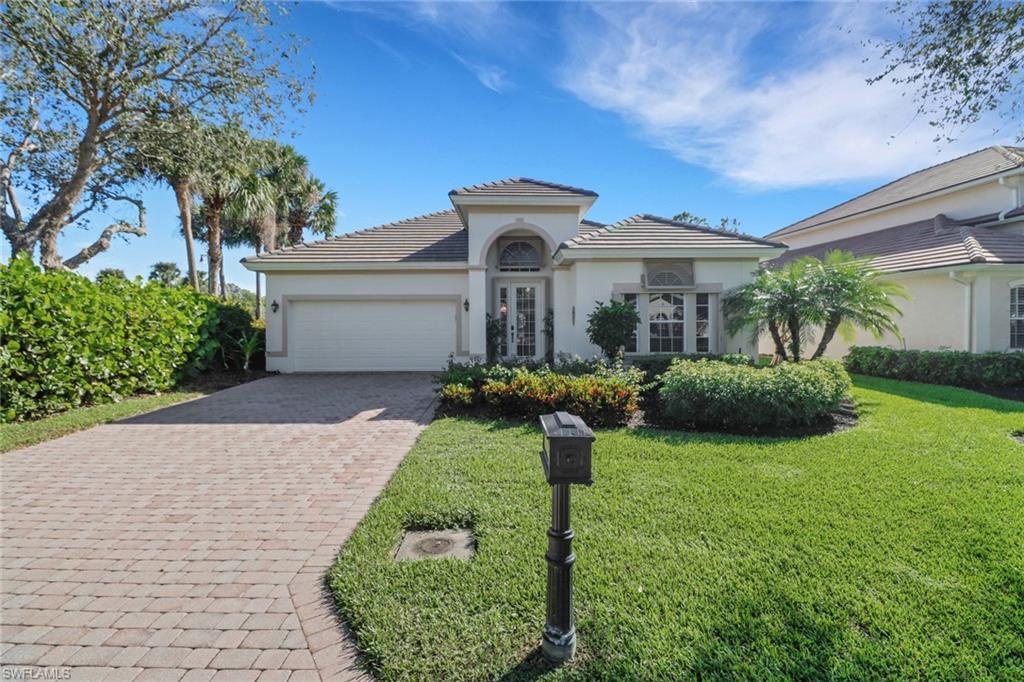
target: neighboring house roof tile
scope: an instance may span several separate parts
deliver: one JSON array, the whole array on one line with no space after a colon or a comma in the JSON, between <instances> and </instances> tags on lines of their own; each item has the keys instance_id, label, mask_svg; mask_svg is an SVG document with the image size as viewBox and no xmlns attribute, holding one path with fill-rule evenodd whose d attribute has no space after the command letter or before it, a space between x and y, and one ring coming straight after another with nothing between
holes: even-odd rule
<instances>
[{"instance_id":1,"label":"neighboring house roof tile","mask_svg":"<svg viewBox=\"0 0 1024 682\"><path fill-rule=\"evenodd\" d=\"M449 209L349 233L321 241L284 248L244 259L248 262L310 263L314 262L347 263L427 262L467 262L468 254L467 232L455 209Z\"/></svg>"},{"instance_id":2,"label":"neighboring house roof tile","mask_svg":"<svg viewBox=\"0 0 1024 682\"><path fill-rule=\"evenodd\" d=\"M474 195L479 196L574 196L597 197L597 193L586 189L524 177L516 177L454 189L449 192L450 196Z\"/></svg>"},{"instance_id":3,"label":"neighboring house roof tile","mask_svg":"<svg viewBox=\"0 0 1024 682\"><path fill-rule=\"evenodd\" d=\"M907 175L845 202L771 233L769 237L778 238L804 229L821 225L930 194L986 177L1024 166L1024 148L995 145L972 153Z\"/></svg>"},{"instance_id":4,"label":"neighboring house roof tile","mask_svg":"<svg viewBox=\"0 0 1024 682\"><path fill-rule=\"evenodd\" d=\"M768 263L771 268L805 256L822 257L831 250L851 251L855 256L872 257L873 266L888 272L903 272L980 263L993 264L1013 264L1024 263L1024 235L1008 231L970 225L978 220L956 222L940 215L934 219L919 221L855 236L797 249L792 249Z\"/></svg>"},{"instance_id":5,"label":"neighboring house roof tile","mask_svg":"<svg viewBox=\"0 0 1024 682\"><path fill-rule=\"evenodd\" d=\"M581 222L578 230L580 234L586 234L607 226L605 224L587 219L583 219Z\"/></svg>"},{"instance_id":6,"label":"neighboring house roof tile","mask_svg":"<svg viewBox=\"0 0 1024 682\"><path fill-rule=\"evenodd\" d=\"M640 214L610 225L590 230L564 243L563 249L589 249L640 248L749 247L753 244L781 248L785 248L784 244L733 232L685 223L647 214Z\"/></svg>"}]
</instances>

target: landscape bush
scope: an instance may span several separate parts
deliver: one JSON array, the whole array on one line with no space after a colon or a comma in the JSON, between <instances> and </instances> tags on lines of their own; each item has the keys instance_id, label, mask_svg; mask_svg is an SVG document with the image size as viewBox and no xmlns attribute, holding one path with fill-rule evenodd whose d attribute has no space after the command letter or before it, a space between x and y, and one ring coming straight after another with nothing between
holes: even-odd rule
<instances>
[{"instance_id":1,"label":"landscape bush","mask_svg":"<svg viewBox=\"0 0 1024 682\"><path fill-rule=\"evenodd\" d=\"M563 410L579 415L591 426L612 426L626 423L637 410L643 372L618 365L592 364L588 373L562 372L544 365L536 367L522 366L450 363L438 380L442 385L440 391L441 413L449 415L478 410L489 416L518 420L532 421L542 414ZM570 368L579 372L585 365L575 364Z\"/></svg>"},{"instance_id":2,"label":"landscape bush","mask_svg":"<svg viewBox=\"0 0 1024 682\"><path fill-rule=\"evenodd\" d=\"M698 361L704 359L715 360L735 365L753 365L754 361L750 356L739 353L729 353L721 355L703 354L658 354L635 356L630 360L632 366L637 368L644 373L643 386L640 397L640 406L644 412L644 418L646 422L654 424L662 421L660 414L661 410L659 394L661 378L675 360L687 360Z\"/></svg>"},{"instance_id":3,"label":"landscape bush","mask_svg":"<svg viewBox=\"0 0 1024 682\"><path fill-rule=\"evenodd\" d=\"M851 389L851 382L841 363L833 360L821 360L799 363L784 363L774 367L759 368L704 359L699 361L676 360L661 377L659 393L660 412L659 420L663 425L737 433L755 433L811 425L837 410Z\"/></svg>"},{"instance_id":4,"label":"landscape bush","mask_svg":"<svg viewBox=\"0 0 1024 682\"><path fill-rule=\"evenodd\" d=\"M144 284L107 276L99 284L69 271L44 272L23 256L0 268L0 422L21 421L83 405L112 402L134 394L166 390L186 376L214 367L239 368L241 354L234 339L244 330L252 327L247 312L186 287L166 287L154 282Z\"/></svg>"},{"instance_id":5,"label":"landscape bush","mask_svg":"<svg viewBox=\"0 0 1024 682\"><path fill-rule=\"evenodd\" d=\"M991 388L1024 387L1024 353L1003 353L999 352L973 353L962 351L929 351L901 350L871 346L851 348L844 361L849 372L879 377L973 388Z\"/></svg>"}]
</instances>

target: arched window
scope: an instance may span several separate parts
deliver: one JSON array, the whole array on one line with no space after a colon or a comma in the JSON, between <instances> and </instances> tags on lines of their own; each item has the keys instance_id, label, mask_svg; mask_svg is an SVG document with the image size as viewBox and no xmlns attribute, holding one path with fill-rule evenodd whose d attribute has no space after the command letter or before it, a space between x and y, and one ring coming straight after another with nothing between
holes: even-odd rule
<instances>
[{"instance_id":1,"label":"arched window","mask_svg":"<svg viewBox=\"0 0 1024 682\"><path fill-rule=\"evenodd\" d=\"M511 271L535 271L540 269L541 261L540 252L533 243L522 240L508 242L500 252L498 265L500 270Z\"/></svg>"},{"instance_id":2,"label":"arched window","mask_svg":"<svg viewBox=\"0 0 1024 682\"><path fill-rule=\"evenodd\" d=\"M651 272L649 283L649 287L681 287L685 285L684 280L676 272L665 270Z\"/></svg>"}]
</instances>

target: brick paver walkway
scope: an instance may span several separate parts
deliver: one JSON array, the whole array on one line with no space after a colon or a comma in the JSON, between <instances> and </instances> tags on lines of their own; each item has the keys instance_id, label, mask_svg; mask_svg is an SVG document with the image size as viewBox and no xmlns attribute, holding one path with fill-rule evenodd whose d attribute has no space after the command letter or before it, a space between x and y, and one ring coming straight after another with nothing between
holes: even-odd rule
<instances>
[{"instance_id":1,"label":"brick paver walkway","mask_svg":"<svg viewBox=\"0 0 1024 682\"><path fill-rule=\"evenodd\" d=\"M434 399L429 377L415 374L365 375L279 375L240 386L191 402L1 455L2 490L0 552L0 655L6 680L23 673L50 674L50 679L287 680L360 678L353 651L324 594L323 576L340 546L379 493L428 420Z\"/></svg>"}]
</instances>

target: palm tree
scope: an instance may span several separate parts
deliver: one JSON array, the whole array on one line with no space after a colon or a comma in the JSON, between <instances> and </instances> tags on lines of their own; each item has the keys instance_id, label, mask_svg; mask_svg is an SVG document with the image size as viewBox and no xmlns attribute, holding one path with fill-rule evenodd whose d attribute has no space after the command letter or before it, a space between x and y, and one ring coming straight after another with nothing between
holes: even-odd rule
<instances>
[{"instance_id":1,"label":"palm tree","mask_svg":"<svg viewBox=\"0 0 1024 682\"><path fill-rule=\"evenodd\" d=\"M899 330L893 318L902 314L900 308L890 300L895 297L908 298L907 290L901 284L883 279L881 273L870 266L870 259L858 258L851 253L837 250L826 254L824 261L814 259L808 263L806 275L812 282L814 292L813 301L823 325L822 336L811 359L819 358L823 355L838 329L847 339L852 336L855 327L869 331L875 338L879 338L887 331L899 337Z\"/></svg>"},{"instance_id":2,"label":"palm tree","mask_svg":"<svg viewBox=\"0 0 1024 682\"><path fill-rule=\"evenodd\" d=\"M148 280L155 281L167 287L176 286L180 283L182 275L180 270L174 262L165 261L152 264Z\"/></svg>"},{"instance_id":3,"label":"palm tree","mask_svg":"<svg viewBox=\"0 0 1024 682\"><path fill-rule=\"evenodd\" d=\"M208 129L212 162L208 163L199 175L195 184L195 189L201 198L200 215L205 225L207 247L208 285L209 293L224 296L222 238L221 222L226 209L250 215L265 209L268 201L263 184L250 182L262 165L263 145L253 139L242 129L232 124Z\"/></svg>"},{"instance_id":4,"label":"palm tree","mask_svg":"<svg viewBox=\"0 0 1024 682\"><path fill-rule=\"evenodd\" d=\"M801 357L801 346L806 340L811 327L819 319L813 306L812 283L806 275L808 259L801 259L775 269L763 269L757 273L752 281L727 294L723 301L723 312L727 321L727 329L732 336L751 329L754 343L767 331L774 343L776 359L798 362Z\"/></svg>"},{"instance_id":5,"label":"palm tree","mask_svg":"<svg viewBox=\"0 0 1024 682\"><path fill-rule=\"evenodd\" d=\"M323 182L312 176L307 176L289 192L287 217L289 242L292 246L302 241L304 228L309 228L316 234L328 237L332 236L336 221L337 193L333 191L327 191Z\"/></svg>"},{"instance_id":6,"label":"palm tree","mask_svg":"<svg viewBox=\"0 0 1024 682\"><path fill-rule=\"evenodd\" d=\"M295 151L291 146L283 145L277 149L275 161L268 175L280 191L279 204L279 217L287 229L288 244L293 246L303 241L303 231L308 228L315 234L328 237L332 235L336 222L337 194L333 191L327 191L325 184L309 172L307 159Z\"/></svg>"}]
</instances>

